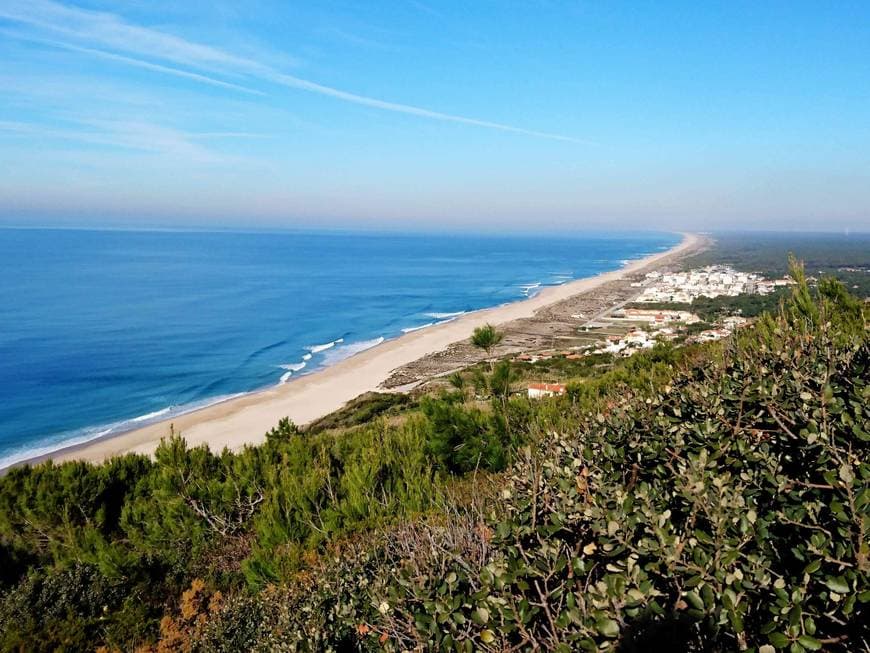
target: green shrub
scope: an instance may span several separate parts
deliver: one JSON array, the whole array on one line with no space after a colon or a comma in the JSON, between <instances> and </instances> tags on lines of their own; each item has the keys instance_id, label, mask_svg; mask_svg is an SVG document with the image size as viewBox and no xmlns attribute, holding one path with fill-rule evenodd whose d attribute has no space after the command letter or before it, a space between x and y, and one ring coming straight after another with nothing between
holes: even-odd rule
<instances>
[{"instance_id":1,"label":"green shrub","mask_svg":"<svg viewBox=\"0 0 870 653\"><path fill-rule=\"evenodd\" d=\"M307 550L343 533L368 529L397 518L418 513L427 508L438 493L433 467L426 454L426 447L421 427L413 419L397 427L380 422L336 435L326 434L292 438L276 449L276 457L264 470L264 500L251 522L256 540L252 556L245 564L245 575L255 587L290 576L298 569Z\"/></svg>"},{"instance_id":2,"label":"green shrub","mask_svg":"<svg viewBox=\"0 0 870 653\"><path fill-rule=\"evenodd\" d=\"M499 498L486 515L471 510L388 529L371 543L319 567L306 581L260 603L264 608L259 644L277 636L284 647L301 650L344 650L351 645L370 650L482 650L761 651L866 650L870 636L867 604L870 600L870 489L870 426L868 376L870 353L863 313L833 286L809 301L801 285L785 309L727 343L703 348L701 364L675 372L660 352L649 355L639 384L624 383L574 431L538 437L509 471ZM450 424L464 423L445 402L436 406Z\"/></svg>"},{"instance_id":3,"label":"green shrub","mask_svg":"<svg viewBox=\"0 0 870 653\"><path fill-rule=\"evenodd\" d=\"M125 592L121 585L106 578L93 565L76 565L56 574L33 574L13 590L5 595L0 603L0 648L4 650L53 651L59 650L74 651L92 648L95 636L103 629L107 612L118 608L123 603Z\"/></svg>"},{"instance_id":4,"label":"green shrub","mask_svg":"<svg viewBox=\"0 0 870 653\"><path fill-rule=\"evenodd\" d=\"M800 287L786 312L741 335L725 359L714 357L651 396L646 392L625 393L609 411L599 414L576 436L550 436L518 465L503 493L505 516L493 523L493 549L486 564L448 563L455 551L421 575L416 568L384 591L391 605L390 636L428 647L451 648L457 640L493 647L604 650L618 645L627 650L663 650L677 641L684 650L738 649L766 646L797 652L822 648L853 650L868 642L870 490L868 383L870 352L858 309L842 302L835 286L818 302L808 302Z\"/></svg>"}]
</instances>

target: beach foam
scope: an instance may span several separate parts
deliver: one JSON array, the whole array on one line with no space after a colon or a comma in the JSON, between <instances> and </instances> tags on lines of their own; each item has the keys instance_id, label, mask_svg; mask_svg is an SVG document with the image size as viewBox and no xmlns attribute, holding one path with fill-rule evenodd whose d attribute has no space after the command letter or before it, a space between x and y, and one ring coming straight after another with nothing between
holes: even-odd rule
<instances>
[{"instance_id":1,"label":"beach foam","mask_svg":"<svg viewBox=\"0 0 870 653\"><path fill-rule=\"evenodd\" d=\"M293 364L285 364L278 366L282 369L287 370L280 378L279 384L286 383L292 376L296 372L300 371L306 367L306 363L305 361Z\"/></svg>"},{"instance_id":2,"label":"beach foam","mask_svg":"<svg viewBox=\"0 0 870 653\"><path fill-rule=\"evenodd\" d=\"M417 326L405 328L401 329L402 333L409 333L434 326L451 322L458 318L460 316L466 313L464 310L463 312L448 314L438 314L440 315L451 316L444 319L442 319Z\"/></svg>"},{"instance_id":3,"label":"beach foam","mask_svg":"<svg viewBox=\"0 0 870 653\"><path fill-rule=\"evenodd\" d=\"M430 322L425 324L417 326L400 329L402 333L409 333L430 327L435 325L435 322Z\"/></svg>"},{"instance_id":4,"label":"beach foam","mask_svg":"<svg viewBox=\"0 0 870 653\"><path fill-rule=\"evenodd\" d=\"M339 344L344 342L344 338L339 338L335 340L324 344L314 345L305 348L313 354L322 352L332 348Z\"/></svg>"},{"instance_id":5,"label":"beach foam","mask_svg":"<svg viewBox=\"0 0 870 653\"><path fill-rule=\"evenodd\" d=\"M162 409L148 413L144 415L127 420L132 423L137 423L146 421L154 419L162 416L167 414L171 411L171 407L167 407Z\"/></svg>"},{"instance_id":6,"label":"beach foam","mask_svg":"<svg viewBox=\"0 0 870 653\"><path fill-rule=\"evenodd\" d=\"M383 336L378 338L347 344L337 348L324 355L323 365L328 366L351 357L356 354L381 344L386 340Z\"/></svg>"},{"instance_id":7,"label":"beach foam","mask_svg":"<svg viewBox=\"0 0 870 653\"><path fill-rule=\"evenodd\" d=\"M542 284L539 282L535 282L537 283L525 284L519 286L523 295L527 297L533 297L540 288Z\"/></svg>"},{"instance_id":8,"label":"beach foam","mask_svg":"<svg viewBox=\"0 0 870 653\"><path fill-rule=\"evenodd\" d=\"M454 312L429 312L424 314L426 317L430 317L439 320L450 318L454 318L467 313L469 311L458 311Z\"/></svg>"}]
</instances>

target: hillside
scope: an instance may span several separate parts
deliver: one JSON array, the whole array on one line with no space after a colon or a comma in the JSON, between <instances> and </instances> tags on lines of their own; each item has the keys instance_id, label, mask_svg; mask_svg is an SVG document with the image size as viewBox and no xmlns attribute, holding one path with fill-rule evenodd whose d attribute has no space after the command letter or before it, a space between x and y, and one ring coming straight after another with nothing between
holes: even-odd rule
<instances>
[{"instance_id":1,"label":"hillside","mask_svg":"<svg viewBox=\"0 0 870 653\"><path fill-rule=\"evenodd\" d=\"M508 361L475 367L408 397L372 395L303 431L285 421L270 433L266 444L236 453L189 449L180 436L162 444L154 460L132 454L97 466L74 462L15 469L0 480L0 646L5 650L403 650L834 651L870 651L870 489L870 426L866 308L834 280L822 280L812 292L798 267L793 268L797 285L781 307L724 341L678 348L661 345L627 359L563 361L546 373L568 383L568 395L535 402L511 391L540 368Z\"/></svg>"}]
</instances>

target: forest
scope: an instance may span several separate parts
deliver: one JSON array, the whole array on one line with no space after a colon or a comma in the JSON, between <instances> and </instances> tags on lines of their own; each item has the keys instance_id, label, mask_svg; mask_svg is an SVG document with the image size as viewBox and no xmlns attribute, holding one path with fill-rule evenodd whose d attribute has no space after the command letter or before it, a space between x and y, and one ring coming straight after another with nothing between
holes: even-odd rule
<instances>
[{"instance_id":1,"label":"forest","mask_svg":"<svg viewBox=\"0 0 870 653\"><path fill-rule=\"evenodd\" d=\"M99 465L77 462L18 467L0 478L0 649L11 651L377 651L435 650L676 651L870 651L870 410L868 308L832 276L810 286L801 265L790 269L797 284L749 326L725 341L681 347L662 345L625 359L562 362L546 371L569 383L567 395L534 402L516 391L535 368L505 360L473 367L412 395L369 395L302 429L284 419L268 434L266 443L234 452L187 446L181 432L164 441L153 458L130 454Z\"/></svg>"}]
</instances>

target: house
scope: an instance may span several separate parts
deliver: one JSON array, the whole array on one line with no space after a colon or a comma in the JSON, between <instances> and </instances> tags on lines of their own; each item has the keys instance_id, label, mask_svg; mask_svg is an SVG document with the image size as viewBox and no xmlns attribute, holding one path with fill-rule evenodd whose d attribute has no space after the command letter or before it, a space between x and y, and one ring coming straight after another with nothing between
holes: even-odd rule
<instances>
[{"instance_id":1,"label":"house","mask_svg":"<svg viewBox=\"0 0 870 653\"><path fill-rule=\"evenodd\" d=\"M746 318L739 316L728 316L722 320L722 323L725 328L732 331L735 329L745 326L748 322Z\"/></svg>"},{"instance_id":2,"label":"house","mask_svg":"<svg viewBox=\"0 0 870 653\"><path fill-rule=\"evenodd\" d=\"M655 324L661 324L667 322L683 322L687 324L691 324L701 321L698 316L688 311L672 310L654 310L629 308L623 310L621 316L631 321L649 322Z\"/></svg>"},{"instance_id":3,"label":"house","mask_svg":"<svg viewBox=\"0 0 870 653\"><path fill-rule=\"evenodd\" d=\"M719 340L730 335L730 330L723 328L718 328L714 329L706 330L697 334L694 339L697 342L705 342Z\"/></svg>"},{"instance_id":4,"label":"house","mask_svg":"<svg viewBox=\"0 0 870 653\"><path fill-rule=\"evenodd\" d=\"M533 383L528 385L528 397L531 399L536 399L560 395L564 395L566 392L566 386L563 384Z\"/></svg>"}]
</instances>

